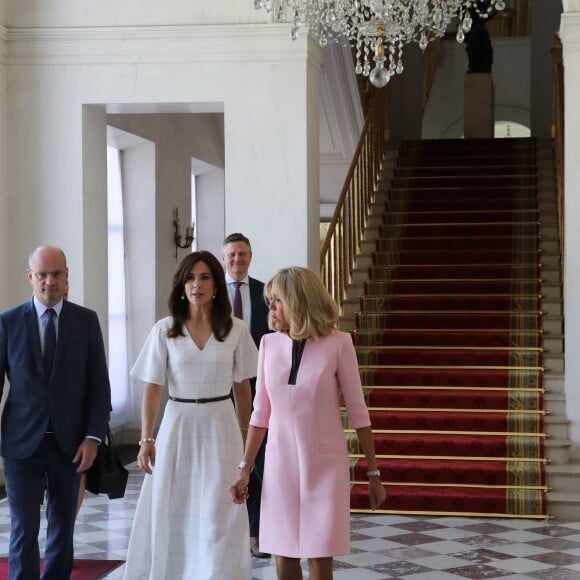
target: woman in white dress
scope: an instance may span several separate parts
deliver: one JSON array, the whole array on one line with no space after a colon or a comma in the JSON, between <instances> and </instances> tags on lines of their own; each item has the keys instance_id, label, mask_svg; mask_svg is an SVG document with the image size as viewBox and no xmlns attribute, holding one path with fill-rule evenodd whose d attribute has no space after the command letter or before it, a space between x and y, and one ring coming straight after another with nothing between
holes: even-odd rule
<instances>
[{"instance_id":1,"label":"woman in white dress","mask_svg":"<svg viewBox=\"0 0 580 580\"><path fill-rule=\"evenodd\" d=\"M227 491L229 484L237 474L239 461L248 427L251 404L250 378L256 376L257 350L245 323L232 316L222 265L209 251L193 252L184 258L175 272L169 303L170 316L158 321L152 329L130 374L145 382L141 414L142 425L138 464L146 474L135 514L127 556L124 580L251 580L251 564L246 507L229 502ZM153 428L165 384L169 397L157 437L153 437ZM229 397L233 385L235 408Z\"/></svg>"}]
</instances>

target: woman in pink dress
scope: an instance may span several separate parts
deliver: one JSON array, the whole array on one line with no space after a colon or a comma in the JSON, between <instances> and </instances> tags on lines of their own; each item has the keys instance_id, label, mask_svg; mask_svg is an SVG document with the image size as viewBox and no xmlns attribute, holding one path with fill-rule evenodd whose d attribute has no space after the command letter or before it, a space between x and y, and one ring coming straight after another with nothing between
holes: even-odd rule
<instances>
[{"instance_id":1,"label":"woman in pink dress","mask_svg":"<svg viewBox=\"0 0 580 580\"><path fill-rule=\"evenodd\" d=\"M307 557L311 580L332 580L332 557L349 553L350 519L350 496L348 456L340 409L340 396L344 399L350 425L355 429L368 464L370 508L374 510L385 501L386 492L377 469L369 415L363 395L356 355L350 335L336 330L338 314L336 305L316 274L305 268L291 267L279 271L264 287L270 313L269 326L278 332L263 336L260 346L255 400L243 460L240 464L239 478L230 488L231 499L238 504L246 500L249 475L258 449L268 430L261 509L260 548L275 555L278 580L296 580L302 578L300 559Z\"/></svg>"}]
</instances>

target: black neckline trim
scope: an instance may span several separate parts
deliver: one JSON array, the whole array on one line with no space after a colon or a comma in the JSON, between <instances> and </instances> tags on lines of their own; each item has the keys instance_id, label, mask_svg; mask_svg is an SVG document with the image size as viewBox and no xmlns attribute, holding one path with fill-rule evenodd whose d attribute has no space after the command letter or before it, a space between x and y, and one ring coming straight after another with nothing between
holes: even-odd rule
<instances>
[{"instance_id":1,"label":"black neckline trim","mask_svg":"<svg viewBox=\"0 0 580 580\"><path fill-rule=\"evenodd\" d=\"M292 339L292 364L288 381L288 385L296 385L297 374L300 364L306 341L306 339L298 340Z\"/></svg>"}]
</instances>

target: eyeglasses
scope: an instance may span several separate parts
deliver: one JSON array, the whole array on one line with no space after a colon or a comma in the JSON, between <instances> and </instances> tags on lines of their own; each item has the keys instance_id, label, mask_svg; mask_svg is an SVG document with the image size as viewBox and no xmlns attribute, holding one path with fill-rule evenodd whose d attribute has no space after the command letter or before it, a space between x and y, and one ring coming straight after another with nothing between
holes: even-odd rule
<instances>
[{"instance_id":1,"label":"eyeglasses","mask_svg":"<svg viewBox=\"0 0 580 580\"><path fill-rule=\"evenodd\" d=\"M55 279L60 279L64 276L65 272L64 270L57 270L49 272L41 271L33 272L34 276L40 281L44 281L45 280L50 276Z\"/></svg>"}]
</instances>

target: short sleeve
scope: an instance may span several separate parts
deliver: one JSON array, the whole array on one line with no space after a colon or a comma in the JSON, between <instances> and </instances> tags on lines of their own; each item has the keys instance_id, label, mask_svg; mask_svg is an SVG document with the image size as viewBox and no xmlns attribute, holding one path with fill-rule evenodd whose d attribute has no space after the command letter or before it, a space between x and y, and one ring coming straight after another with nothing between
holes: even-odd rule
<instances>
[{"instance_id":1,"label":"short sleeve","mask_svg":"<svg viewBox=\"0 0 580 580\"><path fill-rule=\"evenodd\" d=\"M165 385L166 377L168 356L167 343L167 318L157 322L151 330L145 342L137 359L130 372L131 376L147 383L151 383L161 385Z\"/></svg>"},{"instance_id":2,"label":"short sleeve","mask_svg":"<svg viewBox=\"0 0 580 580\"><path fill-rule=\"evenodd\" d=\"M234 353L233 381L238 383L243 380L255 377L257 372L258 351L252 338L245 322L233 318L235 326L239 333L238 341Z\"/></svg>"}]
</instances>

